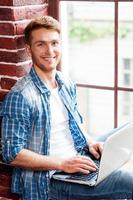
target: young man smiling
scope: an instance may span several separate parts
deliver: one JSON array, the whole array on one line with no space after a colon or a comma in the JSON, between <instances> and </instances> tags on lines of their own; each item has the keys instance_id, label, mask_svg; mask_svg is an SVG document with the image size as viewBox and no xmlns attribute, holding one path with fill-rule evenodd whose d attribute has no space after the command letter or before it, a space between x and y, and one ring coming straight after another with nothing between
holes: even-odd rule
<instances>
[{"instance_id":1,"label":"young man smiling","mask_svg":"<svg viewBox=\"0 0 133 200\"><path fill-rule=\"evenodd\" d=\"M90 187L78 184L67 183L50 179L51 175L54 170L60 170L71 173L78 172L87 174L92 171L96 171L96 167L94 163L86 157L77 155L79 153L87 146L89 151L98 159L103 150L103 143L93 141L83 130L81 123L82 123L82 119L77 109L76 96L76 89L74 84L60 72L56 70L56 68L61 58L60 23L49 15L41 18L31 21L25 29L25 39L27 52L31 57L33 64L30 72L24 77L16 83L7 96L2 107L2 114L3 118L2 123L3 155L3 159L8 163L15 166L12 179L12 192L19 193L23 200L46 200L50 197L57 200L64 200L68 198L71 200L81 200L97 198L98 199L132 199L133 181L133 174L131 173L119 171L112 175L97 186L95 187Z\"/></svg>"}]
</instances>

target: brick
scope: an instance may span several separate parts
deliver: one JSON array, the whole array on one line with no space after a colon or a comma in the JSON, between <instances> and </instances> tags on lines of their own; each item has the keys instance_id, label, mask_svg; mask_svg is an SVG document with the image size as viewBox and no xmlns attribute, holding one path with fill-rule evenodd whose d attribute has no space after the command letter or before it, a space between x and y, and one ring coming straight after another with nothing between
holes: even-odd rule
<instances>
[{"instance_id":1,"label":"brick","mask_svg":"<svg viewBox=\"0 0 133 200\"><path fill-rule=\"evenodd\" d=\"M6 8L2 7L4 8L0 8L0 20L7 21L8 20L12 20L13 18L13 10L10 8Z\"/></svg>"},{"instance_id":2,"label":"brick","mask_svg":"<svg viewBox=\"0 0 133 200\"><path fill-rule=\"evenodd\" d=\"M11 194L10 187L8 187L0 186L0 196L7 197L7 196L10 192Z\"/></svg>"},{"instance_id":3,"label":"brick","mask_svg":"<svg viewBox=\"0 0 133 200\"><path fill-rule=\"evenodd\" d=\"M11 175L5 174L4 175L3 170L0 174L0 184L1 182L0 186L10 187L11 185Z\"/></svg>"},{"instance_id":4,"label":"brick","mask_svg":"<svg viewBox=\"0 0 133 200\"><path fill-rule=\"evenodd\" d=\"M0 160L2 160L2 156L1 151L2 153L2 147L0 143Z\"/></svg>"},{"instance_id":5,"label":"brick","mask_svg":"<svg viewBox=\"0 0 133 200\"><path fill-rule=\"evenodd\" d=\"M9 175L11 175L13 170L13 167L9 165L4 164L6 163L1 163L0 161L0 174L3 173Z\"/></svg>"},{"instance_id":6,"label":"brick","mask_svg":"<svg viewBox=\"0 0 133 200\"><path fill-rule=\"evenodd\" d=\"M33 18L42 16L42 14L41 12L41 15L37 13L39 13L39 10L36 10L36 9L32 11L30 10L27 12L25 18L27 20L23 20L11 22L6 21L8 22L1 22L0 25L0 35L8 35L6 36L11 35L11 36L18 35L23 35L24 29L29 22L30 22L30 18L32 18L33 16ZM42 11L44 16L45 15L47 14L47 10L44 9L44 11ZM20 14L21 18L23 17Z\"/></svg>"},{"instance_id":7,"label":"brick","mask_svg":"<svg viewBox=\"0 0 133 200\"><path fill-rule=\"evenodd\" d=\"M7 23L9 22L5 23L0 23L0 35L14 35L15 33L15 25L14 27L13 23Z\"/></svg>"},{"instance_id":8,"label":"brick","mask_svg":"<svg viewBox=\"0 0 133 200\"><path fill-rule=\"evenodd\" d=\"M5 97L8 93L8 91L6 91L0 90L0 101L3 101Z\"/></svg>"},{"instance_id":9,"label":"brick","mask_svg":"<svg viewBox=\"0 0 133 200\"><path fill-rule=\"evenodd\" d=\"M16 82L17 80L18 79L6 78L1 78L1 89L3 89L10 90Z\"/></svg>"},{"instance_id":10,"label":"brick","mask_svg":"<svg viewBox=\"0 0 133 200\"><path fill-rule=\"evenodd\" d=\"M36 6L30 6L23 8L20 7L20 8L14 10L14 20L19 20L28 19L32 19L38 17L42 17L40 16L46 15L46 9L47 7L45 3L44 5L38 6L34 7Z\"/></svg>"},{"instance_id":11,"label":"brick","mask_svg":"<svg viewBox=\"0 0 133 200\"><path fill-rule=\"evenodd\" d=\"M0 2L0 6L12 6L13 4L13 0L1 0Z\"/></svg>"},{"instance_id":12,"label":"brick","mask_svg":"<svg viewBox=\"0 0 133 200\"><path fill-rule=\"evenodd\" d=\"M13 167L0 162L0 183L3 183L1 184L0 185L0 197L10 198L10 199L14 200L18 200L19 198L19 196L15 194L11 193L11 179ZM4 181L5 183L2 182Z\"/></svg>"},{"instance_id":13,"label":"brick","mask_svg":"<svg viewBox=\"0 0 133 200\"><path fill-rule=\"evenodd\" d=\"M0 196L4 198L8 198L12 200L19 200L19 196L12 193L11 192L11 188L10 187L6 187L0 186Z\"/></svg>"},{"instance_id":14,"label":"brick","mask_svg":"<svg viewBox=\"0 0 133 200\"><path fill-rule=\"evenodd\" d=\"M0 62L0 76L12 76L21 77L23 76L30 71L31 65L32 64L26 63L11 64L5 63L7 64L1 64Z\"/></svg>"},{"instance_id":15,"label":"brick","mask_svg":"<svg viewBox=\"0 0 133 200\"><path fill-rule=\"evenodd\" d=\"M22 35L24 33L24 29L26 26L30 21L30 20L25 21L27 22L23 22L23 21L19 23L17 21L15 24L15 35Z\"/></svg>"},{"instance_id":16,"label":"brick","mask_svg":"<svg viewBox=\"0 0 133 200\"><path fill-rule=\"evenodd\" d=\"M32 19L37 17L41 17L42 15L46 15L47 13L47 4L42 5L36 6L37 7L30 5L32 6L24 7L19 7L3 8L5 7L0 8L0 20L6 21L10 20L8 21L14 21L26 19Z\"/></svg>"},{"instance_id":17,"label":"brick","mask_svg":"<svg viewBox=\"0 0 133 200\"><path fill-rule=\"evenodd\" d=\"M11 36L18 35L22 35L23 33L23 31L25 27L29 22L31 20L27 20L25 21L21 21L17 22L19 21L14 22L10 22L0 23L0 35L13 35Z\"/></svg>"},{"instance_id":18,"label":"brick","mask_svg":"<svg viewBox=\"0 0 133 200\"><path fill-rule=\"evenodd\" d=\"M0 62L15 63L27 61L29 58L27 54L25 49L21 49L17 50L12 52L13 51L4 51L0 50Z\"/></svg>"},{"instance_id":19,"label":"brick","mask_svg":"<svg viewBox=\"0 0 133 200\"><path fill-rule=\"evenodd\" d=\"M22 36L15 36L17 37L13 38L0 37L0 48L3 49L1 48L6 49L16 49L23 48L25 44L24 43L24 37Z\"/></svg>"},{"instance_id":20,"label":"brick","mask_svg":"<svg viewBox=\"0 0 133 200\"><path fill-rule=\"evenodd\" d=\"M24 29L26 26L31 20L26 19L26 21L23 21L15 22L15 26L14 24L15 28L15 35L22 35L24 31Z\"/></svg>"},{"instance_id":21,"label":"brick","mask_svg":"<svg viewBox=\"0 0 133 200\"><path fill-rule=\"evenodd\" d=\"M48 0L35 0L37 1L33 0L28 1L30 0L1 0L0 2L0 6L16 6L31 5L37 5L41 4L48 3Z\"/></svg>"},{"instance_id":22,"label":"brick","mask_svg":"<svg viewBox=\"0 0 133 200\"><path fill-rule=\"evenodd\" d=\"M17 9L17 11L15 8L14 12L14 16L15 20L29 19L33 19L39 17L40 17L47 14L47 7L45 3L44 5L38 6L34 7L36 6L30 6L22 9L22 8Z\"/></svg>"}]
</instances>

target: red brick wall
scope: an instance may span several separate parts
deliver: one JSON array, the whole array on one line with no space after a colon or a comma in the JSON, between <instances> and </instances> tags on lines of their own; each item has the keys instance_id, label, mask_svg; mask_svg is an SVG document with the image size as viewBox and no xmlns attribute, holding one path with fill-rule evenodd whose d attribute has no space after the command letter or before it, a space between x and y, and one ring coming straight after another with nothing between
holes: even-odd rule
<instances>
[{"instance_id":1,"label":"red brick wall","mask_svg":"<svg viewBox=\"0 0 133 200\"><path fill-rule=\"evenodd\" d=\"M17 78L23 76L29 69L29 65L30 61L25 51L23 37L23 30L25 26L29 21L30 19L41 16L47 14L48 6L48 1L44 0L1 0L0 3L0 100L2 99L5 94L10 88L14 83Z\"/></svg>"},{"instance_id":2,"label":"red brick wall","mask_svg":"<svg viewBox=\"0 0 133 200\"><path fill-rule=\"evenodd\" d=\"M24 45L23 34L23 30L26 25L31 19L45 15L49 14L48 13L48 0L0 0L0 102L1 102L10 89L14 84L18 78L23 76L29 71L31 62L27 55L25 51ZM12 168L6 165L0 164L0 197L6 197L12 199L19 199L16 195L11 194L10 188ZM0 163L1 161L1 155L0 157Z\"/></svg>"}]
</instances>

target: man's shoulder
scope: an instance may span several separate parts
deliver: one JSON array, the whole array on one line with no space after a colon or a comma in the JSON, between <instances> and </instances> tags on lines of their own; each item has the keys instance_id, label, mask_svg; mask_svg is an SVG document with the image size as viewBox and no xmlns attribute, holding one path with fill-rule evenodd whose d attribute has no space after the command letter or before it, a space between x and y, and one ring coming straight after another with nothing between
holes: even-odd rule
<instances>
[{"instance_id":1,"label":"man's shoulder","mask_svg":"<svg viewBox=\"0 0 133 200\"><path fill-rule=\"evenodd\" d=\"M23 92L21 91L26 90L33 85L33 83L30 76L29 75L29 74L19 79L16 83L11 89L11 92Z\"/></svg>"},{"instance_id":2,"label":"man's shoulder","mask_svg":"<svg viewBox=\"0 0 133 200\"><path fill-rule=\"evenodd\" d=\"M74 80L73 82L72 80L68 74L66 73L60 72L62 71L57 71L57 73L62 82L68 87L72 87L75 86Z\"/></svg>"},{"instance_id":3,"label":"man's shoulder","mask_svg":"<svg viewBox=\"0 0 133 200\"><path fill-rule=\"evenodd\" d=\"M25 99L29 99L30 91L32 91L34 86L34 85L29 75L27 75L23 77L18 80L8 93L5 98L3 102L3 105L6 101L6 103L8 102L10 102L17 101L15 102L22 101Z\"/></svg>"}]
</instances>

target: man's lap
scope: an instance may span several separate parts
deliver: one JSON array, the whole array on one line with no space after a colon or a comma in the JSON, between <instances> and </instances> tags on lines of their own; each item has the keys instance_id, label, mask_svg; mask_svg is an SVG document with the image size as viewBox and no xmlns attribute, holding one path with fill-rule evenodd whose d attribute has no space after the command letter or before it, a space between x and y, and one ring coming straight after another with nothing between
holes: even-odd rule
<instances>
[{"instance_id":1,"label":"man's lap","mask_svg":"<svg viewBox=\"0 0 133 200\"><path fill-rule=\"evenodd\" d=\"M115 172L99 184L97 186L91 187L84 185L54 180L53 179L51 180L50 189L50 196L52 199L53 200L87 200L92 199L90 200L97 199L133 199L133 173L119 170Z\"/></svg>"}]
</instances>

